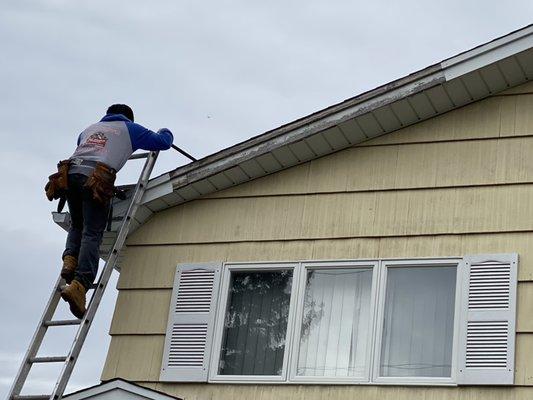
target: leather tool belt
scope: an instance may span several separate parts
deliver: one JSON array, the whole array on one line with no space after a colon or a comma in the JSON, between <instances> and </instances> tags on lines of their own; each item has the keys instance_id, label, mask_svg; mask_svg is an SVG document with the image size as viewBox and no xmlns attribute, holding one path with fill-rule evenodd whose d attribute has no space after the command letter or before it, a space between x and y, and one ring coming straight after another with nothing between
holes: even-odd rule
<instances>
[{"instance_id":1,"label":"leather tool belt","mask_svg":"<svg viewBox=\"0 0 533 400\"><path fill-rule=\"evenodd\" d=\"M116 177L116 171L103 163L91 161L88 162L84 161L84 165L89 165L94 166L93 172L88 178L85 184L92 192L93 199L104 205L108 205L110 201L114 196L116 191L114 184ZM46 196L50 201L59 200L57 211L61 212L65 204L68 190L68 174L70 166L73 164L79 165L81 163L71 160L62 160L57 164L58 172L49 176L48 181L45 187Z\"/></svg>"},{"instance_id":2,"label":"leather tool belt","mask_svg":"<svg viewBox=\"0 0 533 400\"><path fill-rule=\"evenodd\" d=\"M46 197L51 201L59 199L60 201L61 209L63 208L67 193L68 189L68 172L70 164L70 160L61 160L57 165L58 172L55 173L49 176L48 181L45 186ZM58 205L58 213L60 211Z\"/></svg>"},{"instance_id":3,"label":"leather tool belt","mask_svg":"<svg viewBox=\"0 0 533 400\"><path fill-rule=\"evenodd\" d=\"M103 163L97 162L91 175L85 184L85 186L92 190L93 199L104 205L108 205L115 194L115 188L114 184L116 177L116 171Z\"/></svg>"}]
</instances>

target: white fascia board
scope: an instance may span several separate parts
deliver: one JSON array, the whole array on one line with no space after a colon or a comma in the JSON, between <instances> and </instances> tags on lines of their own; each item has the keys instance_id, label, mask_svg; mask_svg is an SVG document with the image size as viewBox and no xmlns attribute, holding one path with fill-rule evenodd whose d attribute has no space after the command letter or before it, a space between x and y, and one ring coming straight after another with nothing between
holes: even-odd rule
<instances>
[{"instance_id":1,"label":"white fascia board","mask_svg":"<svg viewBox=\"0 0 533 400\"><path fill-rule=\"evenodd\" d=\"M446 80L442 71L433 69L434 72L419 76L415 79L406 79L405 84L390 88L381 88L377 94L363 101L358 102L354 99L355 104L342 107L342 102L338 107L334 106L330 114L318 119L313 116L309 117L310 122L305 124L305 119L294 129L288 130L284 127L279 128L279 134L236 152L231 153L231 147L225 150L230 154L194 169L194 163L184 166L181 175L179 169L161 176L150 182L143 198L142 204L170 193L177 188L183 187L228 169L243 162L267 153L279 147L301 140L346 121L385 105L389 104L421 91L443 83Z\"/></svg>"},{"instance_id":2,"label":"white fascia board","mask_svg":"<svg viewBox=\"0 0 533 400\"><path fill-rule=\"evenodd\" d=\"M173 187L170 181L170 177L168 173L166 173L148 182L147 187L143 195L142 199L141 204L145 204L151 201L173 192Z\"/></svg>"},{"instance_id":3,"label":"white fascia board","mask_svg":"<svg viewBox=\"0 0 533 400\"><path fill-rule=\"evenodd\" d=\"M279 134L271 138L253 145L249 147L233 153L207 164L191 170L192 165L188 165L188 169L181 174L176 170L170 180L174 189L182 187L230 168L243 162L269 152L279 147L293 143L313 135L319 132L368 112L444 82L445 78L442 72L439 70L422 77L381 93L366 100L336 111L317 120L301 124L296 128ZM155 190L157 185L148 190Z\"/></svg>"},{"instance_id":4,"label":"white fascia board","mask_svg":"<svg viewBox=\"0 0 533 400\"><path fill-rule=\"evenodd\" d=\"M491 64L529 49L533 47L533 25L530 26L501 38L495 40L442 62L441 65L447 81L466 74Z\"/></svg>"},{"instance_id":5,"label":"white fascia board","mask_svg":"<svg viewBox=\"0 0 533 400\"><path fill-rule=\"evenodd\" d=\"M169 193L170 189L174 190L184 187L271 151L282 146L293 143L363 114L464 75L533 47L533 25L522 29L460 54L442 62L338 104L259 136L221 151L196 162L186 165L157 178L150 186L145 195L144 203Z\"/></svg>"}]
</instances>

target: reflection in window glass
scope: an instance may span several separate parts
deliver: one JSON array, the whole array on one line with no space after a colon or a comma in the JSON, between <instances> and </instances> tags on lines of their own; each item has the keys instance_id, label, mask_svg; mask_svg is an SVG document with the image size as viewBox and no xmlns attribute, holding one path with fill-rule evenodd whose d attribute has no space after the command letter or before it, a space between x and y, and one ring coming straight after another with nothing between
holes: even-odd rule
<instances>
[{"instance_id":1,"label":"reflection in window glass","mask_svg":"<svg viewBox=\"0 0 533 400\"><path fill-rule=\"evenodd\" d=\"M380 364L380 375L387 377L451 377L451 371L455 299L456 267L438 266L440 267L389 267L387 271L386 294Z\"/></svg>"},{"instance_id":2,"label":"reflection in window glass","mask_svg":"<svg viewBox=\"0 0 533 400\"><path fill-rule=\"evenodd\" d=\"M370 325L372 273L372 269L368 268L362 269L335 269L309 270L307 275L297 372L301 376L340 376L361 377L365 375L366 355Z\"/></svg>"},{"instance_id":3,"label":"reflection in window glass","mask_svg":"<svg viewBox=\"0 0 533 400\"><path fill-rule=\"evenodd\" d=\"M281 271L243 272L231 272L228 305L224 323L224 333L219 368L219 374L224 375L281 375L283 364L292 280L292 270L283 270Z\"/></svg>"}]
</instances>

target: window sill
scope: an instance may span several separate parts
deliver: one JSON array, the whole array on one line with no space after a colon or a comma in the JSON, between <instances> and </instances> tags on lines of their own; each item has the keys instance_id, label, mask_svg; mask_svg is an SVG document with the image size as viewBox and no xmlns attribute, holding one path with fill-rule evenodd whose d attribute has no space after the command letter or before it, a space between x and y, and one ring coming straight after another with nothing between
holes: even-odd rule
<instances>
[{"instance_id":1,"label":"window sill","mask_svg":"<svg viewBox=\"0 0 533 400\"><path fill-rule=\"evenodd\" d=\"M358 386L395 386L448 387L455 387L459 385L450 379L445 378L438 380L413 379L407 380L391 380L382 378L378 381L371 382L367 380L327 379L316 379L312 380L304 378L290 380L274 379L270 377L262 379L238 376L235 376L228 379L228 377L216 377L208 379L208 383L215 384L261 384L284 385L340 385L345 386L349 385Z\"/></svg>"}]
</instances>

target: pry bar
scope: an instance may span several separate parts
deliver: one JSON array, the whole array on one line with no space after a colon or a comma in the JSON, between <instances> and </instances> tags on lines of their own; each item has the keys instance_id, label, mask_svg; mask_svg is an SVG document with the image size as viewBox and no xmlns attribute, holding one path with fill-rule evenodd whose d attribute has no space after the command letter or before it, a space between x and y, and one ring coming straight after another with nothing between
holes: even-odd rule
<instances>
[{"instance_id":1,"label":"pry bar","mask_svg":"<svg viewBox=\"0 0 533 400\"><path fill-rule=\"evenodd\" d=\"M176 146L177 145L171 144L172 148L179 152L181 154L188 158L192 161L196 161L198 160L183 150Z\"/></svg>"}]
</instances>

